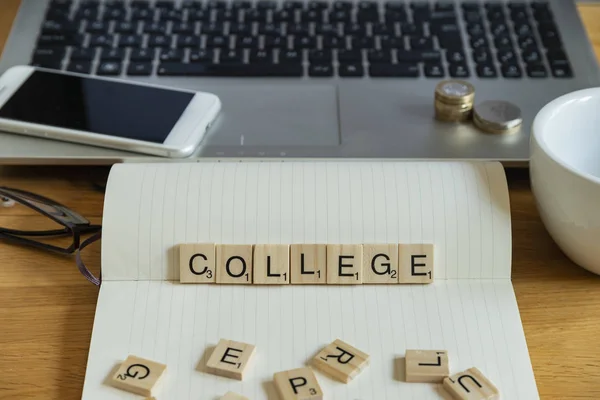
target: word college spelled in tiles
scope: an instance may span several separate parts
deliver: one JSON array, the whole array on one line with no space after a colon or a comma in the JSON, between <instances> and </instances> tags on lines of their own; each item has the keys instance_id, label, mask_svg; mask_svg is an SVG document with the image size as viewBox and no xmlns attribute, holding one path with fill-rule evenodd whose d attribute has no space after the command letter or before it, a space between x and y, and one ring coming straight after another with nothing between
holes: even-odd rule
<instances>
[{"instance_id":1,"label":"word college spelled in tiles","mask_svg":"<svg viewBox=\"0 0 600 400\"><path fill-rule=\"evenodd\" d=\"M366 284L426 284L434 281L434 244L250 244L235 245L237 244L191 243L180 245L180 282L186 283L262 285L311 284L355 285Z\"/></svg>"},{"instance_id":2,"label":"word college spelled in tiles","mask_svg":"<svg viewBox=\"0 0 600 400\"><path fill-rule=\"evenodd\" d=\"M126 360L122 362L115 374L111 378L111 383L114 387L136 394L143 396L152 396L155 388L159 383L166 369L165 365L149 360L130 355Z\"/></svg>"}]
</instances>

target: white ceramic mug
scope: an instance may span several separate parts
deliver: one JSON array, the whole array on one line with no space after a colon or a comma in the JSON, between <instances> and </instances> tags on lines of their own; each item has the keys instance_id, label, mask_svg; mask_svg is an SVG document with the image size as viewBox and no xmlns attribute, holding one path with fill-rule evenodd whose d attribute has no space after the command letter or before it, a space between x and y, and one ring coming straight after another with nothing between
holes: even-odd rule
<instances>
[{"instance_id":1,"label":"white ceramic mug","mask_svg":"<svg viewBox=\"0 0 600 400\"><path fill-rule=\"evenodd\" d=\"M600 275L600 88L592 88L578 91L564 95L552 101L542 108L533 121L530 148L530 174L532 189L542 221L555 242L572 261L590 271Z\"/></svg>"}]
</instances>

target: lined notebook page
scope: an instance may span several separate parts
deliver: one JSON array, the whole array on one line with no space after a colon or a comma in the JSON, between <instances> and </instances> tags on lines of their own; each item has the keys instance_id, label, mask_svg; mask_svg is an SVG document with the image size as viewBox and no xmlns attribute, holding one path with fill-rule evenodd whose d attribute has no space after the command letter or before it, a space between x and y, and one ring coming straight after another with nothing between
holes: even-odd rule
<instances>
[{"instance_id":1,"label":"lined notebook page","mask_svg":"<svg viewBox=\"0 0 600 400\"><path fill-rule=\"evenodd\" d=\"M407 349L443 349L449 351L450 371L454 373L476 366L499 388L503 400L534 400L539 398L510 280L439 280L431 285L362 285L328 288L313 286L260 287L254 286L186 285L165 281L134 281L104 282L100 292L83 394L83 400L133 400L139 397L104 384L112 369L130 354L167 364L167 374L156 394L157 400L216 400L230 389L253 400L278 400L272 382L273 372L301 367L323 347L338 337L372 356L370 365L347 385L334 381L316 370L316 375L327 400L449 400L439 384L404 383L404 369L398 366ZM222 338L256 344L255 358L242 382L212 375L196 369L205 363L208 351Z\"/></svg>"},{"instance_id":2,"label":"lined notebook page","mask_svg":"<svg viewBox=\"0 0 600 400\"><path fill-rule=\"evenodd\" d=\"M207 242L240 244L275 243L435 243L435 279L480 279L511 278L511 234L508 189L503 169L500 163L359 161L337 162L207 162L185 164L121 164L113 167L108 183L103 222L102 271L104 280L179 280L177 245L182 243Z\"/></svg>"}]
</instances>

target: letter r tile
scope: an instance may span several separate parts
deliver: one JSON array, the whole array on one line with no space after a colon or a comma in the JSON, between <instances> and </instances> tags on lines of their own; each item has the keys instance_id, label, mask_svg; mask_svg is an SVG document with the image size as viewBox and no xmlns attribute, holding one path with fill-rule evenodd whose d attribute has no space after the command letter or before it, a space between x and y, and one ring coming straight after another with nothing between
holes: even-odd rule
<instances>
[{"instance_id":1,"label":"letter r tile","mask_svg":"<svg viewBox=\"0 0 600 400\"><path fill-rule=\"evenodd\" d=\"M223 339L221 339L214 350L206 364L207 371L212 374L238 380L242 380L245 373L255 351L254 345Z\"/></svg>"},{"instance_id":2,"label":"letter r tile","mask_svg":"<svg viewBox=\"0 0 600 400\"><path fill-rule=\"evenodd\" d=\"M152 396L154 390L163 376L167 366L153 361L129 355L127 359L122 363L116 372L111 378L111 383L114 387L136 394L143 396Z\"/></svg>"},{"instance_id":3,"label":"letter r tile","mask_svg":"<svg viewBox=\"0 0 600 400\"><path fill-rule=\"evenodd\" d=\"M313 362L314 366L322 372L334 379L344 383L348 383L358 375L363 370L369 365L369 355L338 339L324 348L314 357Z\"/></svg>"}]
</instances>

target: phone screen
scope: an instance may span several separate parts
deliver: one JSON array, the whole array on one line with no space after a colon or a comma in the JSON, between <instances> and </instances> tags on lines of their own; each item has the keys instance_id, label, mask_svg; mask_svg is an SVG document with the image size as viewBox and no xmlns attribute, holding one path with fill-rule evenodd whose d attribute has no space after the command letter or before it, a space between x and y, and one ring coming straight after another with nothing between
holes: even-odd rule
<instances>
[{"instance_id":1,"label":"phone screen","mask_svg":"<svg viewBox=\"0 0 600 400\"><path fill-rule=\"evenodd\" d=\"M46 125L150 142L163 143L194 96L193 93L136 85L132 85L104 80L36 70L9 99L0 110L0 117L18 121Z\"/></svg>"}]
</instances>

